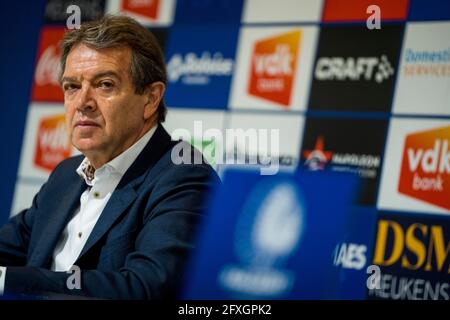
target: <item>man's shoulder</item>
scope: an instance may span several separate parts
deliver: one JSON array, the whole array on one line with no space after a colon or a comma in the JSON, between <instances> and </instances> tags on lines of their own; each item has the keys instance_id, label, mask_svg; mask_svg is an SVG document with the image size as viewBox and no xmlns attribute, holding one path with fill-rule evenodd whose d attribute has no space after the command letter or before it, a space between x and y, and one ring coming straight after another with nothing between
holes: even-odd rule
<instances>
[{"instance_id":1,"label":"man's shoulder","mask_svg":"<svg viewBox=\"0 0 450 320\"><path fill-rule=\"evenodd\" d=\"M163 155L159 161L169 166L184 165L204 165L207 163L203 157L202 153L189 143L185 141L181 140L177 141L172 140L170 147Z\"/></svg>"},{"instance_id":2,"label":"man's shoulder","mask_svg":"<svg viewBox=\"0 0 450 320\"><path fill-rule=\"evenodd\" d=\"M189 143L184 141L177 141L179 142L172 141L172 146L161 158L156 166L158 171L164 176L176 175L187 176L205 176L214 179L218 179L217 175L215 171L202 155L202 153Z\"/></svg>"}]
</instances>

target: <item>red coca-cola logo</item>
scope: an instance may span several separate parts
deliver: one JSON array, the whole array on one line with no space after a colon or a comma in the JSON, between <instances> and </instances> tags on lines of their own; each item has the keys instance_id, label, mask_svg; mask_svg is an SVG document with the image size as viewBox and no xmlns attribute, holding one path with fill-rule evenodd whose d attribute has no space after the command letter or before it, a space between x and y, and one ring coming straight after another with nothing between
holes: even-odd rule
<instances>
[{"instance_id":1,"label":"red coca-cola logo","mask_svg":"<svg viewBox=\"0 0 450 320\"><path fill-rule=\"evenodd\" d=\"M33 101L42 101L63 102L64 98L63 93L60 87L58 79L60 70L60 55L59 42L64 35L65 29L61 27L44 27L41 32L40 41L37 57L34 77L33 81L32 98Z\"/></svg>"}]
</instances>

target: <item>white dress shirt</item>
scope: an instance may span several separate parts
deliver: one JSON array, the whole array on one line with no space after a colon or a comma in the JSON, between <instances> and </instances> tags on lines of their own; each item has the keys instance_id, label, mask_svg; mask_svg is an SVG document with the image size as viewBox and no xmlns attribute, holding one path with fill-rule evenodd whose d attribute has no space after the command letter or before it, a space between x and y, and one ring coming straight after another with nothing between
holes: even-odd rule
<instances>
[{"instance_id":1,"label":"white dress shirt","mask_svg":"<svg viewBox=\"0 0 450 320\"><path fill-rule=\"evenodd\" d=\"M63 231L53 253L53 257L51 269L54 271L69 271L78 258L94 227L111 196L124 174L142 151L156 130L156 126L154 126L132 146L115 158L96 170L91 180L85 172L90 166L89 160L85 158L77 169L77 173L84 179L88 187L82 194L80 198L80 205ZM0 294L4 292L4 287L6 268L0 266Z\"/></svg>"},{"instance_id":2,"label":"white dress shirt","mask_svg":"<svg viewBox=\"0 0 450 320\"><path fill-rule=\"evenodd\" d=\"M4 290L5 280L6 267L1 267L0 265L0 295L2 295Z\"/></svg>"}]
</instances>

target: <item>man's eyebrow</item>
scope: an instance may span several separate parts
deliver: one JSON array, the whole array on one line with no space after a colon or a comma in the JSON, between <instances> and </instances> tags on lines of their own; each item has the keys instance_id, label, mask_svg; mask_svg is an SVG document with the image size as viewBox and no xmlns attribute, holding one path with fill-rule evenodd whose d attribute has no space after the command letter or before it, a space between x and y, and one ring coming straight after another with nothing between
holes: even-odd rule
<instances>
[{"instance_id":1,"label":"man's eyebrow","mask_svg":"<svg viewBox=\"0 0 450 320\"><path fill-rule=\"evenodd\" d=\"M92 77L91 81L95 81L99 79L99 78L108 77L113 77L119 80L120 78L117 72L108 70L109 71L104 71L96 74ZM61 82L61 83L68 82L75 82L79 81L76 77L72 77L68 76L70 77L62 77Z\"/></svg>"},{"instance_id":2,"label":"man's eyebrow","mask_svg":"<svg viewBox=\"0 0 450 320\"><path fill-rule=\"evenodd\" d=\"M92 79L92 81L98 80L99 78L108 77L113 77L119 80L120 78L119 74L118 73L114 71L109 71L109 70L107 71L101 72L94 75Z\"/></svg>"},{"instance_id":3,"label":"man's eyebrow","mask_svg":"<svg viewBox=\"0 0 450 320\"><path fill-rule=\"evenodd\" d=\"M75 82L78 80L74 77L62 77L60 81L61 84L65 82Z\"/></svg>"}]
</instances>

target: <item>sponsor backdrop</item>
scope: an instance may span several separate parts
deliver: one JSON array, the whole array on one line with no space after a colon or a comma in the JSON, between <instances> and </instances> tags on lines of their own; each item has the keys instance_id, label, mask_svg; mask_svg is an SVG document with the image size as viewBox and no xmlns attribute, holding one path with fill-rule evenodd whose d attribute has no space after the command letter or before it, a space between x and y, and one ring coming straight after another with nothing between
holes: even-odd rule
<instances>
[{"instance_id":1,"label":"sponsor backdrop","mask_svg":"<svg viewBox=\"0 0 450 320\"><path fill-rule=\"evenodd\" d=\"M365 271L372 263L381 267L380 287L367 289L362 296L369 299L449 299L450 247L450 66L450 2L439 0L224 0L220 1L162 0L136 1L131 0L61 1L46 1L43 24L36 52L34 77L23 137L22 149L11 213L15 214L30 204L33 197L58 162L78 152L71 147L64 130L63 97L57 81L59 52L58 42L65 30L66 7L71 4L80 5L83 21L94 19L108 12L123 12L137 19L154 32L164 49L168 71L167 103L169 111L166 127L175 137L184 137L201 150L221 175L226 168L222 160L230 156L241 155L258 167L268 155L277 159L281 171L310 170L352 172L361 178L358 206L353 211L355 236L336 250L338 267ZM218 141L216 132L225 133L227 129L278 129L279 147L268 150L267 145L247 148L227 141ZM370 4L380 7L381 29L369 29L365 22L374 11L366 12ZM360 274L357 281L367 281ZM369 213L375 212L376 220ZM335 212L327 212L331 218Z\"/></svg>"}]
</instances>

